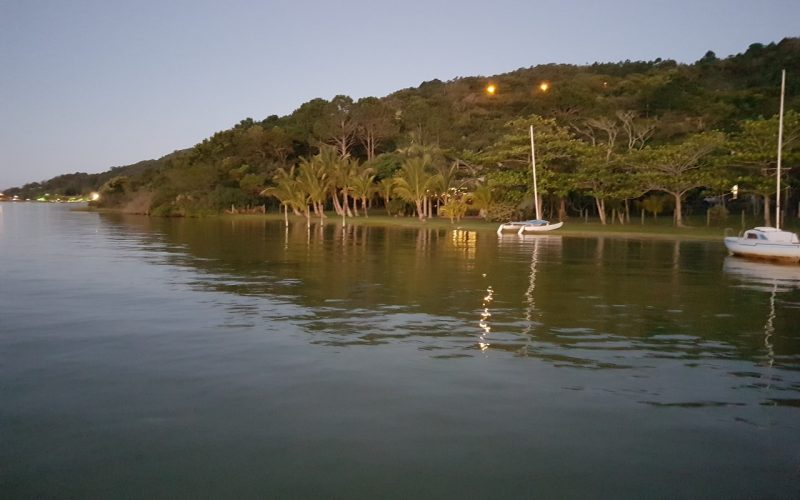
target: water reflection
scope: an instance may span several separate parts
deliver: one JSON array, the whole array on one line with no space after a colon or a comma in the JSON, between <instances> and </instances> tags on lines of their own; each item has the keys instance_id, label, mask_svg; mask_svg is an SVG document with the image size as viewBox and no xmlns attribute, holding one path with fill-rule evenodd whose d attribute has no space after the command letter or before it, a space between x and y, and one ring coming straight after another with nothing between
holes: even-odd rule
<instances>
[{"instance_id":1,"label":"water reflection","mask_svg":"<svg viewBox=\"0 0 800 500\"><path fill-rule=\"evenodd\" d=\"M493 233L428 229L285 225L254 219L168 220L88 214L55 219L50 225L27 224L29 238L20 240L19 223L6 219L7 238L1 239L4 284L1 344L9 361L1 363L4 441L1 453L16 498L49 497L62 490L83 498L150 487L163 492L204 472L210 483L245 485L240 491L286 491L308 498L333 489L355 499L377 491L395 491L398 497L429 496L525 498L532 484L550 486L541 497L583 497L612 482L623 486L607 496L640 497L656 489L671 497L716 486L710 497L791 497L796 481L800 395L800 287L726 271L722 244L568 237L501 240ZM254 462L270 474L250 474ZM405 477L424 478L409 487ZM485 482L485 470L499 480Z\"/></svg>"},{"instance_id":2,"label":"water reflection","mask_svg":"<svg viewBox=\"0 0 800 500\"><path fill-rule=\"evenodd\" d=\"M776 357L773 337L776 335L777 299L779 293L786 293L800 288L800 268L795 265L786 265L748 260L732 256L727 256L724 262L724 269L725 273L737 279L740 287L768 294L768 311L763 329L764 335L763 343L767 359L767 364L770 368L774 367ZM795 304L785 304L791 307Z\"/></svg>"},{"instance_id":3,"label":"water reflection","mask_svg":"<svg viewBox=\"0 0 800 500\"><path fill-rule=\"evenodd\" d=\"M147 250L154 261L186 268L183 285L245 297L254 305L236 321L232 309L230 324L258 326L262 321L289 322L305 330L314 345L347 346L407 345L439 359L473 357L476 350L527 356L555 366L596 370L621 369L646 373L664 362L678 362L690 366L722 360L764 361L765 329L769 356L780 367L797 367L800 348L793 326L800 318L797 290L800 277L778 276L774 316L768 321L769 301L753 300L776 284L760 275L748 277L743 263L724 261L724 249L706 243L564 237L551 235L523 238L460 230L385 228L333 224L291 225L255 220L166 220L105 218L114 232Z\"/></svg>"}]
</instances>

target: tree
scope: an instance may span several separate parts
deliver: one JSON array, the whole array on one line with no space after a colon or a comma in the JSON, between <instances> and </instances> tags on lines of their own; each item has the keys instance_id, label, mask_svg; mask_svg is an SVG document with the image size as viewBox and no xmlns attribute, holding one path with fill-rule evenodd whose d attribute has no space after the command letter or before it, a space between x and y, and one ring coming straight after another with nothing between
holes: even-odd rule
<instances>
[{"instance_id":1,"label":"tree","mask_svg":"<svg viewBox=\"0 0 800 500\"><path fill-rule=\"evenodd\" d=\"M301 184L296 181L294 167L288 171L282 168L277 171L275 178L276 185L267 188L261 191L260 195L267 197L276 197L284 208L284 214L285 224L288 228L288 211L290 207L296 215L302 213L308 219L308 206L309 202L308 193L303 190Z\"/></svg>"},{"instance_id":2,"label":"tree","mask_svg":"<svg viewBox=\"0 0 800 500\"><path fill-rule=\"evenodd\" d=\"M555 193L563 200L564 195L573 188L572 175L578 168L578 161L583 145L564 127L559 126L554 120L533 115L527 118L511 121L506 126L507 133L502 136L480 156L482 162L487 165L497 164L500 170L513 172L515 180L511 180L510 186L525 178L523 186L528 186L528 196L533 199L533 182L531 172L531 143L529 131L531 125L534 129L536 162L540 212L545 195ZM498 195L505 197L507 192L514 191L499 189ZM496 171L492 171L490 179L495 180L499 178Z\"/></svg>"},{"instance_id":3,"label":"tree","mask_svg":"<svg viewBox=\"0 0 800 500\"><path fill-rule=\"evenodd\" d=\"M361 200L361 206L365 216L368 216L368 209L369 201L375 193L376 189L374 184L375 176L371 168L362 168L353 179L352 186L352 192L354 200L354 206L355 214L358 215L357 209L355 204L355 200Z\"/></svg>"},{"instance_id":4,"label":"tree","mask_svg":"<svg viewBox=\"0 0 800 500\"><path fill-rule=\"evenodd\" d=\"M480 216L486 219L494 203L493 190L489 185L483 184L479 184L469 196L468 199L475 208L479 210Z\"/></svg>"},{"instance_id":5,"label":"tree","mask_svg":"<svg viewBox=\"0 0 800 500\"><path fill-rule=\"evenodd\" d=\"M412 157L405 160L398 175L395 179L395 193L402 199L410 203L414 203L419 220L424 220L426 214L425 205L425 200L432 185L432 177L427 170L431 162L430 155Z\"/></svg>"},{"instance_id":6,"label":"tree","mask_svg":"<svg viewBox=\"0 0 800 500\"><path fill-rule=\"evenodd\" d=\"M682 143L651 148L647 147L636 156L638 169L648 190L662 191L672 196L674 200L674 222L676 226L683 227L682 210L683 199L688 192L697 188L717 185L720 178L719 171L709 157L723 146L725 138L724 134L717 132L708 132L694 135Z\"/></svg>"},{"instance_id":7,"label":"tree","mask_svg":"<svg viewBox=\"0 0 800 500\"><path fill-rule=\"evenodd\" d=\"M314 124L313 130L315 135L321 143L326 143L334 145L341 158L347 157L355 140L357 125L352 116L353 101L350 97L343 95L338 95L323 107L321 118Z\"/></svg>"},{"instance_id":8,"label":"tree","mask_svg":"<svg viewBox=\"0 0 800 500\"><path fill-rule=\"evenodd\" d=\"M740 123L740 130L732 136L730 141L731 155L729 160L733 166L740 167L743 171L743 175L738 182L741 186L763 197L764 211L764 225L771 226L770 196L775 193L776 184L775 175L777 156L778 116L768 119L745 120ZM783 150L784 154L783 159L791 164L800 158L796 151L797 147L800 143L800 114L790 109L784 116Z\"/></svg>"},{"instance_id":9,"label":"tree","mask_svg":"<svg viewBox=\"0 0 800 500\"><path fill-rule=\"evenodd\" d=\"M395 188L396 182L394 178L385 178L380 180L377 187L379 195L383 199L387 215L391 215L389 206L391 198L393 197Z\"/></svg>"},{"instance_id":10,"label":"tree","mask_svg":"<svg viewBox=\"0 0 800 500\"><path fill-rule=\"evenodd\" d=\"M639 196L645 192L637 176L626 167L623 157L633 151L642 149L655 128L652 123L639 123L635 118L637 114L631 111L623 112L616 111L614 118L604 117L588 119L580 126L573 126L587 141L586 148L578 148L581 158L581 167L575 177L577 184L587 190L594 199L600 221L604 226L607 222L606 201L616 204L624 203L625 213L628 214L628 200ZM626 144L622 143L617 139L627 139Z\"/></svg>"},{"instance_id":11,"label":"tree","mask_svg":"<svg viewBox=\"0 0 800 500\"><path fill-rule=\"evenodd\" d=\"M327 173L323 164L319 161L319 157L315 157L310 159L304 158L300 160L298 172L297 180L303 192L307 193L308 202L311 204L316 215L322 219L325 217L323 207L324 202L326 199L329 186L329 182ZM308 213L307 207L305 212Z\"/></svg>"},{"instance_id":12,"label":"tree","mask_svg":"<svg viewBox=\"0 0 800 500\"><path fill-rule=\"evenodd\" d=\"M356 136L366 152L367 161L374 160L377 149L382 142L397 132L397 127L392 110L382 101L374 97L367 97L359 100L353 108L353 117L356 127Z\"/></svg>"}]
</instances>

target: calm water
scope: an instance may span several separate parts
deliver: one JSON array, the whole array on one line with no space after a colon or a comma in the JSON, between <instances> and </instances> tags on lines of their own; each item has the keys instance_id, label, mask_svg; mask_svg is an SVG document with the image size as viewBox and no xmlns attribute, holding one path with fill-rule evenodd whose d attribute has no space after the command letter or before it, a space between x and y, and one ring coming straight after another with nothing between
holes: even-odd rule
<instances>
[{"instance_id":1,"label":"calm water","mask_svg":"<svg viewBox=\"0 0 800 500\"><path fill-rule=\"evenodd\" d=\"M287 232L281 223L220 220L166 220L72 212L64 205L1 204L0 227L0 498L247 498L797 498L800 493L800 268L753 264L726 257L722 243L650 241L564 237L519 238L453 230L424 230L292 226Z\"/></svg>"}]
</instances>

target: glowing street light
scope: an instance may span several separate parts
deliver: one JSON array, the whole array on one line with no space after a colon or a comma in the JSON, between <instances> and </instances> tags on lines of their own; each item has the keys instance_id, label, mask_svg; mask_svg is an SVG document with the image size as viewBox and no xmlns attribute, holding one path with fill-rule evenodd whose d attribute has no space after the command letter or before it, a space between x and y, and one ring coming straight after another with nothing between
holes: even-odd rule
<instances>
[{"instance_id":1,"label":"glowing street light","mask_svg":"<svg viewBox=\"0 0 800 500\"><path fill-rule=\"evenodd\" d=\"M492 83L487 86L485 90L487 94L492 95L494 95L495 94L497 90L497 86L496 85Z\"/></svg>"},{"instance_id":2,"label":"glowing street light","mask_svg":"<svg viewBox=\"0 0 800 500\"><path fill-rule=\"evenodd\" d=\"M549 83L547 82L543 82L539 85L539 89L543 92L546 92L549 88Z\"/></svg>"}]
</instances>

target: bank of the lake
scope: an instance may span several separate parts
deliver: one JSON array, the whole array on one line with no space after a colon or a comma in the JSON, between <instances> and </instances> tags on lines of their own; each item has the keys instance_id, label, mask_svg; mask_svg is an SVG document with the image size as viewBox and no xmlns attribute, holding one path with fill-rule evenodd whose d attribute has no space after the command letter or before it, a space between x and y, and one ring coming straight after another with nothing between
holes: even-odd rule
<instances>
[{"instance_id":1,"label":"bank of the lake","mask_svg":"<svg viewBox=\"0 0 800 500\"><path fill-rule=\"evenodd\" d=\"M656 219L650 218L643 223L637 218L626 224L612 223L603 225L596 219L585 220L578 218L566 220L563 227L548 234L591 237L599 236L627 238L659 238L677 240L721 241L726 233L738 234L740 221L731 221L727 228L719 226L706 226L705 221L695 217L686 217L685 227L675 227L669 216ZM496 232L499 223L471 217L452 222L448 217L437 217L421 220L416 217L402 216L389 216L378 213L364 216L342 218L334 213L326 213L326 217L321 222L326 225L347 225L379 227L419 228L442 229L460 229L483 232ZM219 217L234 220L284 220L284 216L273 212L265 214L226 214ZM289 223L293 225L306 225L306 217L289 215ZM320 223L320 217L311 217L310 221L314 226Z\"/></svg>"}]
</instances>

